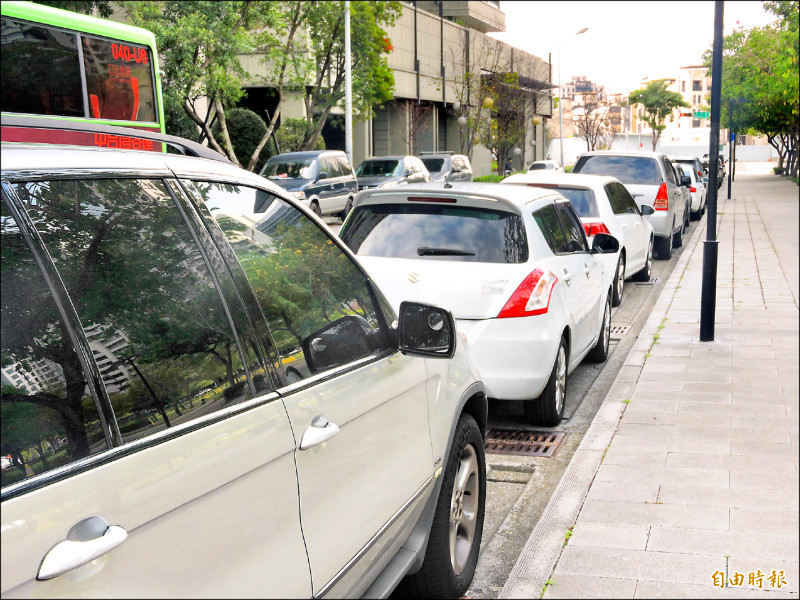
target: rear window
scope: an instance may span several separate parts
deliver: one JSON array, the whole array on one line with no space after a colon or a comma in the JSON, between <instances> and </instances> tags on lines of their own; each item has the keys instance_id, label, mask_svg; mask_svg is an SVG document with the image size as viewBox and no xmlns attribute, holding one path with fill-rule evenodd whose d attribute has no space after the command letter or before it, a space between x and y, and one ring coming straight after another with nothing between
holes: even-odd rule
<instances>
[{"instance_id":1,"label":"rear window","mask_svg":"<svg viewBox=\"0 0 800 600\"><path fill-rule=\"evenodd\" d=\"M650 157L626 156L589 155L579 158L572 172L586 174L606 175L615 177L625 184L658 185L662 184L662 178L656 161Z\"/></svg>"},{"instance_id":2,"label":"rear window","mask_svg":"<svg viewBox=\"0 0 800 600\"><path fill-rule=\"evenodd\" d=\"M436 173L440 172L443 168L445 160L441 158L427 158L421 160L430 173Z\"/></svg>"},{"instance_id":3,"label":"rear window","mask_svg":"<svg viewBox=\"0 0 800 600\"><path fill-rule=\"evenodd\" d=\"M532 187L539 187L554 190L569 200L573 208L579 217L595 217L599 216L595 194L592 190L584 188L568 187L550 184L546 185L528 184Z\"/></svg>"},{"instance_id":4,"label":"rear window","mask_svg":"<svg viewBox=\"0 0 800 600\"><path fill-rule=\"evenodd\" d=\"M362 162L355 174L359 177L384 176L388 177L393 176L401 176L403 173L403 160L374 160Z\"/></svg>"},{"instance_id":5,"label":"rear window","mask_svg":"<svg viewBox=\"0 0 800 600\"><path fill-rule=\"evenodd\" d=\"M528 260L527 238L521 216L500 210L466 207L399 204L361 206L357 208L340 235L343 241L358 255L403 258L498 263L522 263Z\"/></svg>"},{"instance_id":6,"label":"rear window","mask_svg":"<svg viewBox=\"0 0 800 600\"><path fill-rule=\"evenodd\" d=\"M268 161L261 175L270 179L284 179L288 178L311 179L313 176L313 159L309 158L294 161L282 159Z\"/></svg>"},{"instance_id":7,"label":"rear window","mask_svg":"<svg viewBox=\"0 0 800 600\"><path fill-rule=\"evenodd\" d=\"M551 165L544 163L535 163L531 164L528 170L543 170L551 169L555 168Z\"/></svg>"}]
</instances>

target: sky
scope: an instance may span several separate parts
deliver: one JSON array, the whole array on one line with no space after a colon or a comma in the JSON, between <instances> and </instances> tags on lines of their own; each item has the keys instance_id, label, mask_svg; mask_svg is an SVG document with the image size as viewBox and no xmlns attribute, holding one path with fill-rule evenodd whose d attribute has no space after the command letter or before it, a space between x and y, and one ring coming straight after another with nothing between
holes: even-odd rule
<instances>
[{"instance_id":1,"label":"sky","mask_svg":"<svg viewBox=\"0 0 800 600\"><path fill-rule=\"evenodd\" d=\"M640 88L643 78L656 79L677 76L679 67L702 64L702 53L712 47L714 32L714 0L692 0L686 1L503 1L499 5L505 14L506 32L490 35L547 61L549 52L552 56L554 84L558 84L559 44L562 62L560 75L562 83L570 81L572 76L585 75L592 82L604 86L607 93L628 92ZM774 21L774 16L764 10L760 1L754 0L724 1L723 26L726 35L739 26L747 29L766 25ZM584 27L590 28L584 34L574 35Z\"/></svg>"}]
</instances>

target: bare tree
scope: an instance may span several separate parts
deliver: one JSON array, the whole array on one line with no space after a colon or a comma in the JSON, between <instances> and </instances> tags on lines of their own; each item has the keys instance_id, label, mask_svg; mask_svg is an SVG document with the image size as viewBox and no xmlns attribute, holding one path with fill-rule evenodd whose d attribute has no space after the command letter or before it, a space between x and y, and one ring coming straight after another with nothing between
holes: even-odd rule
<instances>
[{"instance_id":1,"label":"bare tree","mask_svg":"<svg viewBox=\"0 0 800 600\"><path fill-rule=\"evenodd\" d=\"M429 117L433 107L432 103L426 102L417 103L417 100L409 99L404 102L395 102L393 105L396 112L401 119L405 120L406 126L401 129L401 136L407 147L410 154L418 155L419 145L419 141L422 134L430 130L432 123Z\"/></svg>"},{"instance_id":2,"label":"bare tree","mask_svg":"<svg viewBox=\"0 0 800 600\"><path fill-rule=\"evenodd\" d=\"M596 94L592 93L581 94L581 100L574 105L573 114L573 119L580 135L586 140L589 152L598 149L601 144L605 145L607 136L610 130L609 120L606 112L601 105Z\"/></svg>"}]
</instances>

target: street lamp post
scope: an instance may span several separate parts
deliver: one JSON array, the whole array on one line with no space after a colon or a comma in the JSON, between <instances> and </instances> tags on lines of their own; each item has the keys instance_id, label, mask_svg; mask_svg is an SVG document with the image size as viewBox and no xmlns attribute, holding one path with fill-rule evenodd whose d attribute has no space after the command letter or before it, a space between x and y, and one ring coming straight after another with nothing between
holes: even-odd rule
<instances>
[{"instance_id":1,"label":"street lamp post","mask_svg":"<svg viewBox=\"0 0 800 600\"><path fill-rule=\"evenodd\" d=\"M559 45L558 60L559 64L558 69L559 104L559 115L560 127L559 136L560 158L562 168L564 164L563 135L563 101L561 83L561 52L564 41L563 39ZM576 32L575 36L585 33L590 28L586 27Z\"/></svg>"}]
</instances>

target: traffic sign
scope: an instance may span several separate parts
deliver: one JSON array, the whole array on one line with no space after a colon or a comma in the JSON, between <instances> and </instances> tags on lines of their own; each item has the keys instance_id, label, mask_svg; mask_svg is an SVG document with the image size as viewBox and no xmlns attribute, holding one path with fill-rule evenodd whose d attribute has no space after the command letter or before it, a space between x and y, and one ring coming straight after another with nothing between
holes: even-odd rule
<instances>
[{"instance_id":1,"label":"traffic sign","mask_svg":"<svg viewBox=\"0 0 800 600\"><path fill-rule=\"evenodd\" d=\"M710 112L708 111L694 111L694 117L697 118L710 118Z\"/></svg>"}]
</instances>

